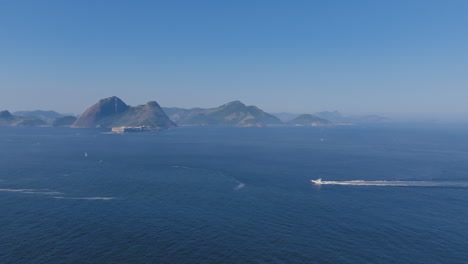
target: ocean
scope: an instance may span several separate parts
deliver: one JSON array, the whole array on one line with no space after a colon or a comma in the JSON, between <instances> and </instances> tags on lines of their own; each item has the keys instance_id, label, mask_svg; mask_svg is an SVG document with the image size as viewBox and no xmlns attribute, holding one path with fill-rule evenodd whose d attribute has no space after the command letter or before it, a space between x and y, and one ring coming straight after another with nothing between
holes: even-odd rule
<instances>
[{"instance_id":1,"label":"ocean","mask_svg":"<svg viewBox=\"0 0 468 264\"><path fill-rule=\"evenodd\" d=\"M179 128L156 132L111 134L98 130L59 128L0 127L0 263L262 263L468 263L468 126L381 125L377 126L238 128ZM321 177L327 184L316 185L310 182Z\"/></svg>"}]
</instances>

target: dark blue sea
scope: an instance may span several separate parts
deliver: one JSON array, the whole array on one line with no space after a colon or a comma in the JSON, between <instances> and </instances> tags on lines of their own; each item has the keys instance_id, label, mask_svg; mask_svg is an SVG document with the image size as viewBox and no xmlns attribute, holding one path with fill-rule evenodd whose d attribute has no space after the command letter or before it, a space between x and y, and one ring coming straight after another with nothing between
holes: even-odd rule
<instances>
[{"instance_id":1,"label":"dark blue sea","mask_svg":"<svg viewBox=\"0 0 468 264\"><path fill-rule=\"evenodd\" d=\"M260 128L180 128L148 133L108 134L98 130L59 128L0 128L0 263L182 263L462 263L468 263L468 126L400 126L394 125L317 128L294 127ZM318 178L342 184L315 185L309 181ZM392 186L393 181L408 183L403 186ZM348 181L358 181L370 185L354 185Z\"/></svg>"}]
</instances>

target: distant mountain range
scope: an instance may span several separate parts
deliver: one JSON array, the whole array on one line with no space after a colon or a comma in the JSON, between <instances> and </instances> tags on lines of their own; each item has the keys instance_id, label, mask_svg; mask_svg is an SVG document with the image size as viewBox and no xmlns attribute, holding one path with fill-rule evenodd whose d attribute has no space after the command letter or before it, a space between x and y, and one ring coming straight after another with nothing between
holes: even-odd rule
<instances>
[{"instance_id":1,"label":"distant mountain range","mask_svg":"<svg viewBox=\"0 0 468 264\"><path fill-rule=\"evenodd\" d=\"M254 106L247 106L239 101L234 101L215 108L206 109L198 108L189 109L177 108L162 108L174 122L181 126L222 126L253 127L276 126L283 125L282 121L274 115L269 114Z\"/></svg>"},{"instance_id":2,"label":"distant mountain range","mask_svg":"<svg viewBox=\"0 0 468 264\"><path fill-rule=\"evenodd\" d=\"M340 112L336 111L325 111L321 112L318 112L314 114L317 116L326 119L333 122L348 122L349 120L349 119L343 116Z\"/></svg>"},{"instance_id":3,"label":"distant mountain range","mask_svg":"<svg viewBox=\"0 0 468 264\"><path fill-rule=\"evenodd\" d=\"M46 123L50 123L54 121L56 119L64 116L64 115L54 111L48 111L36 110L34 111L19 111L13 112L13 115L17 116L30 117L34 117L42 120L46 122Z\"/></svg>"},{"instance_id":4,"label":"distant mountain range","mask_svg":"<svg viewBox=\"0 0 468 264\"><path fill-rule=\"evenodd\" d=\"M189 109L173 107L161 107L156 101L151 101L146 104L137 106L129 106L116 96L112 96L101 100L84 111L78 118L74 116L61 114L54 111L19 111L12 114L7 111L0 112L0 126L69 126L77 128L106 128L126 126L144 126L155 129L164 129L179 126L222 126L245 127L285 126L325 126L347 124L389 122L388 118L375 115L357 116L345 116L337 111L331 112L327 111L310 114L299 114L285 113L269 114L255 106L248 106L239 101L235 101L213 108L195 108Z\"/></svg>"},{"instance_id":5,"label":"distant mountain range","mask_svg":"<svg viewBox=\"0 0 468 264\"><path fill-rule=\"evenodd\" d=\"M301 114L297 114L285 112L280 112L282 113L273 113L271 114L277 117L283 122L287 122L291 120L292 120L300 115Z\"/></svg>"},{"instance_id":6,"label":"distant mountain range","mask_svg":"<svg viewBox=\"0 0 468 264\"><path fill-rule=\"evenodd\" d=\"M321 112L318 112L313 115L323 118L335 123L373 123L388 122L391 120L388 118L376 115L351 116L345 116L340 113L341 112L335 111L325 111Z\"/></svg>"},{"instance_id":7,"label":"distant mountain range","mask_svg":"<svg viewBox=\"0 0 468 264\"><path fill-rule=\"evenodd\" d=\"M57 118L50 124L55 127L64 126L72 126L77 119L77 117L73 116L65 116Z\"/></svg>"},{"instance_id":8,"label":"distant mountain range","mask_svg":"<svg viewBox=\"0 0 468 264\"><path fill-rule=\"evenodd\" d=\"M286 125L295 126L320 126L329 125L333 124L331 122L327 120L313 115L307 114L302 114L291 120L285 123Z\"/></svg>"},{"instance_id":9,"label":"distant mountain range","mask_svg":"<svg viewBox=\"0 0 468 264\"><path fill-rule=\"evenodd\" d=\"M47 123L39 118L27 116L22 116L12 115L9 111L5 110L6 111L0 111L0 126L40 126L47 125Z\"/></svg>"},{"instance_id":10,"label":"distant mountain range","mask_svg":"<svg viewBox=\"0 0 468 264\"><path fill-rule=\"evenodd\" d=\"M364 115L360 116L356 115L352 116L345 116L337 111L322 111L324 112L319 112L312 114L315 116L329 121L335 124L341 124L345 123L350 124L373 123L379 123L392 121L388 118L376 115ZM286 123L301 115L299 114L289 113L285 112L275 113L274 115L281 119L281 120Z\"/></svg>"}]
</instances>

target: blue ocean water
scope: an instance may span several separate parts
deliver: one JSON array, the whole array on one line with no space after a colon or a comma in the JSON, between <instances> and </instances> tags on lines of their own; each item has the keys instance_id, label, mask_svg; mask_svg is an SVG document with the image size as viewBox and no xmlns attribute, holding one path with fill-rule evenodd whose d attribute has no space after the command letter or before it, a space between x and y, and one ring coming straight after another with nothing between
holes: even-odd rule
<instances>
[{"instance_id":1,"label":"blue ocean water","mask_svg":"<svg viewBox=\"0 0 468 264\"><path fill-rule=\"evenodd\" d=\"M180 128L157 132L116 135L94 130L43 128L0 128L0 263L335 263L468 263L468 127L446 127L388 126L384 127L285 128ZM408 181L410 186L313 185L309 180L317 178L332 181ZM432 183L429 187L417 182Z\"/></svg>"}]
</instances>

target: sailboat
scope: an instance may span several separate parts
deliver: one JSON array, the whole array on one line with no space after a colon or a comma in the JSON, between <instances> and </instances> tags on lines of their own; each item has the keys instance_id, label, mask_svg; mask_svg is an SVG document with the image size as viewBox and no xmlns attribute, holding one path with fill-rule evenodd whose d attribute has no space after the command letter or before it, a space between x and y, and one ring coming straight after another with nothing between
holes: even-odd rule
<instances>
[{"instance_id":1,"label":"sailboat","mask_svg":"<svg viewBox=\"0 0 468 264\"><path fill-rule=\"evenodd\" d=\"M87 152L85 152L84 155L85 158L89 157L88 156Z\"/></svg>"}]
</instances>

